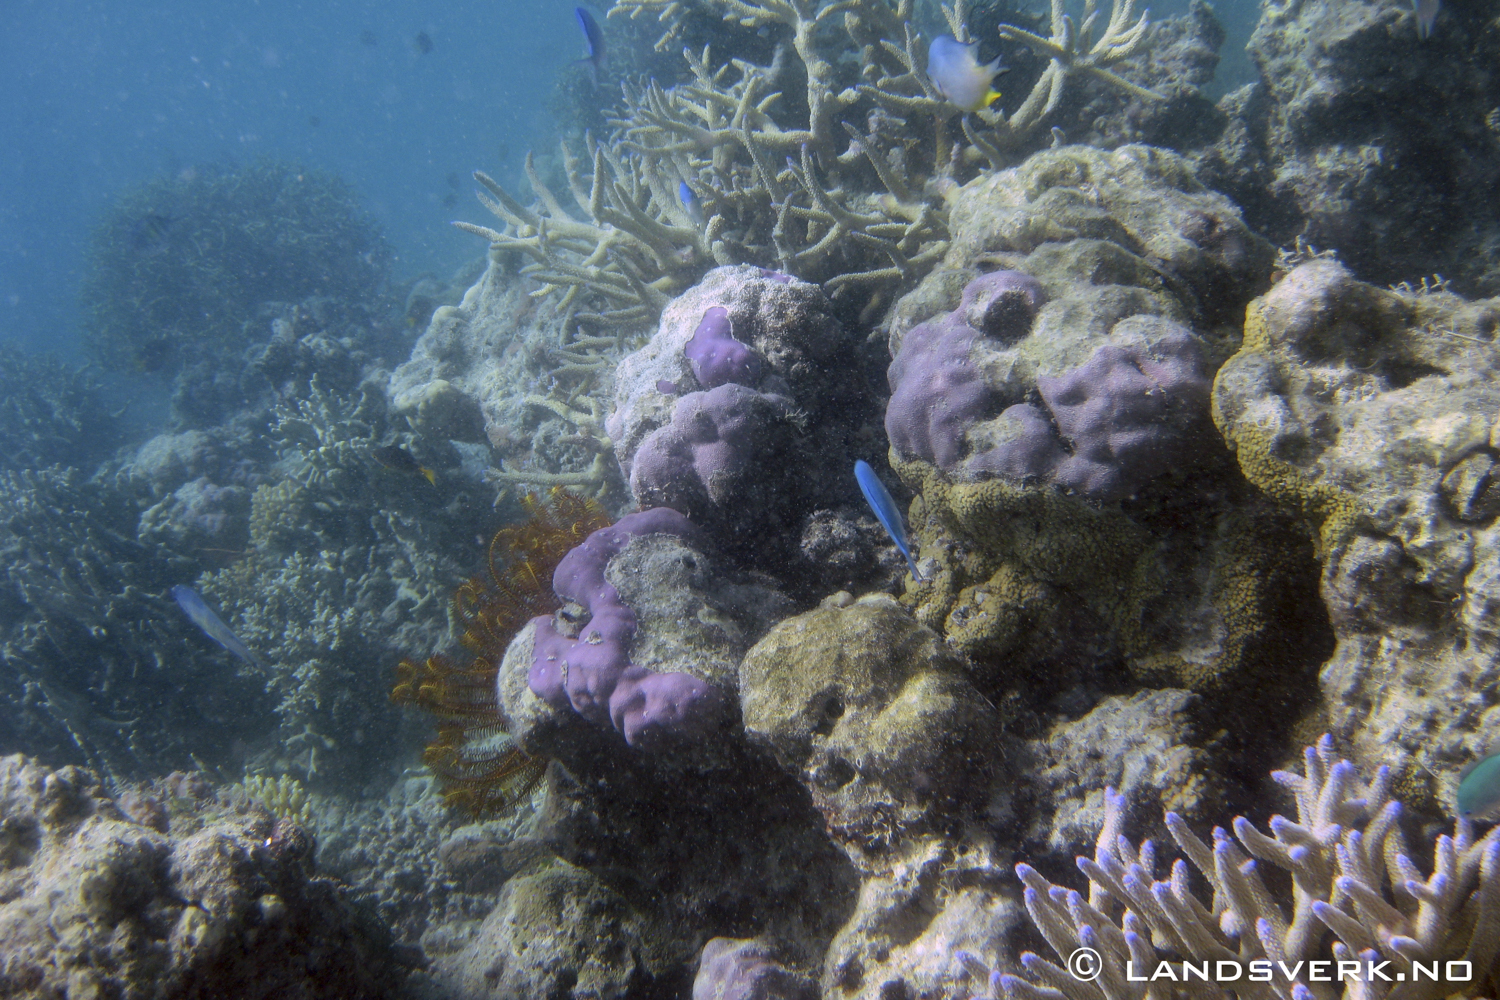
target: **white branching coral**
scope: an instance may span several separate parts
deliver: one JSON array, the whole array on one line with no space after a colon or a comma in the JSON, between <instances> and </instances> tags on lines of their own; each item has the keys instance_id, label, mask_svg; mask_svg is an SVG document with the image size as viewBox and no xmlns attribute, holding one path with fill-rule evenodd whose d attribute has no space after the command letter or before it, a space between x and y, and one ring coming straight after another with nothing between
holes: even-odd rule
<instances>
[{"instance_id":1,"label":"white branching coral","mask_svg":"<svg viewBox=\"0 0 1500 1000\"><path fill-rule=\"evenodd\" d=\"M1030 866L1018 865L1027 910L1040 933L1064 962L1081 947L1093 949L1101 959L1097 979L1082 982L1061 965L1030 952L1020 961L1036 982L1000 973L989 977L991 993L1019 1000L1135 1000L1172 997L1316 1000L1438 1000L1456 991L1447 978L1450 962L1472 975L1471 990L1494 984L1500 952L1500 827L1475 840L1471 822L1459 818L1454 834L1436 838L1430 875L1423 874L1401 834L1400 803L1390 798L1387 768L1364 782L1353 765L1337 758L1330 736L1305 751L1304 775L1274 771L1273 778L1296 797L1296 820L1273 815L1268 836L1242 817L1233 821L1234 836L1218 827L1211 846L1192 833L1180 817L1168 812L1165 825L1188 860L1176 860L1165 880L1157 880L1155 849L1149 840L1136 847L1122 835L1124 798L1110 790L1094 857L1077 859L1090 884L1088 895L1051 884ZM1152 977L1162 964L1223 962L1247 969L1256 961L1271 963L1267 982ZM1341 961L1361 971L1328 984L1312 972L1313 961L1323 961L1325 976ZM1207 904L1191 892L1188 861L1213 889ZM973 975L978 961L967 954L957 957ZM1262 864L1281 871L1281 877L1263 878Z\"/></svg>"},{"instance_id":2,"label":"white branching coral","mask_svg":"<svg viewBox=\"0 0 1500 1000\"><path fill-rule=\"evenodd\" d=\"M573 321L598 327L653 321L664 303L714 265L754 264L824 284L833 295L862 288L876 306L895 288L920 280L948 248L948 195L980 166L1009 167L1061 99L1067 79L1089 75L1143 98L1159 97L1107 68L1138 53L1148 38L1145 14L1136 17L1133 0L1114 0L1111 17L1095 40L1096 0L1087 0L1080 27L1054 2L1051 38L1004 27L1002 34L1036 49L1050 62L1028 97L1009 119L996 108L967 115L943 98L927 75L927 43L914 26L914 0L707 0L703 7L741 25L786 36L768 66L737 58L717 62L710 48L682 51L691 78L668 88L653 81L623 85L623 103L606 141L586 136L582 157L564 143L562 159L572 203L549 188L528 159L527 175L538 202L527 208L483 173L481 201L506 224L500 229L457 222L460 227L490 240L494 249L524 254L539 295L559 293ZM610 15L655 15L668 26L657 48L671 46L693 9L677 0L617 0ZM954 35L967 38L965 3L944 10ZM785 95L785 82L794 80L803 93Z\"/></svg>"}]
</instances>

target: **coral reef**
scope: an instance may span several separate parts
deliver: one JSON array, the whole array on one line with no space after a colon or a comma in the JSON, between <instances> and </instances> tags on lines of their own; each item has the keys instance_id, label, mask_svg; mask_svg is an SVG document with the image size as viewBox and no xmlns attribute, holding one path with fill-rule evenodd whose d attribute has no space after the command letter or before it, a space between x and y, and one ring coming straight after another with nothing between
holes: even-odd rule
<instances>
[{"instance_id":1,"label":"coral reef","mask_svg":"<svg viewBox=\"0 0 1500 1000\"><path fill-rule=\"evenodd\" d=\"M1213 390L1214 417L1248 478L1304 522L1321 555L1321 591L1338 643L1320 676L1327 725L1365 770L1387 763L1410 786L1423 786L1449 803L1458 767L1486 754L1494 722L1496 628L1494 622L1500 552L1490 474L1497 448L1493 417L1500 405L1495 337L1500 325L1500 301L1467 302L1443 290L1393 292L1360 283L1336 260L1313 260L1296 268L1248 309L1243 349L1222 367Z\"/></svg>"},{"instance_id":2,"label":"coral reef","mask_svg":"<svg viewBox=\"0 0 1500 1000\"><path fill-rule=\"evenodd\" d=\"M494 254L487 270L456 307L439 307L408 361L392 371L387 391L396 414L404 418L418 438L439 448L456 441L481 450L489 479L506 490L563 486L615 503L624 491L618 467L612 460L613 443L603 427L603 402L611 393L613 368L625 346L623 337L598 337L567 331L553 301L534 302L528 297L526 280L509 271Z\"/></svg>"},{"instance_id":3,"label":"coral reef","mask_svg":"<svg viewBox=\"0 0 1500 1000\"><path fill-rule=\"evenodd\" d=\"M721 708L735 697L739 659L771 622L787 613L786 599L757 580L740 580L721 561L693 547L701 536L680 514L660 508L625 516L612 528L598 530L559 563L552 585L565 606L555 615L533 619L506 651L497 682L502 722L525 750L552 756L572 731L558 724L575 715L617 733L630 744L649 747L669 759L706 767L720 757Z\"/></svg>"},{"instance_id":4,"label":"coral reef","mask_svg":"<svg viewBox=\"0 0 1500 1000\"><path fill-rule=\"evenodd\" d=\"M1421 40L1412 8L1387 0L1350 3L1318 1L1268 11L1259 21L1247 49L1260 79L1224 97L1218 106L1228 122L1216 144L1199 154L1204 181L1229 194L1244 208L1248 222L1281 246L1299 237L1318 247L1335 249L1362 279L1383 284L1440 272L1468 294L1500 294L1500 217L1491 201L1478 195L1500 180L1495 133L1486 118L1500 101L1500 90L1485 70L1498 51L1483 11L1445 4L1431 38Z\"/></svg>"},{"instance_id":5,"label":"coral reef","mask_svg":"<svg viewBox=\"0 0 1500 1000\"><path fill-rule=\"evenodd\" d=\"M628 661L636 630L636 616L604 573L610 562L638 535L676 534L691 542L695 534L689 521L675 511L659 507L624 516L613 526L597 529L563 558L552 577L556 596L581 608L588 621L565 633L558 630L555 615L533 618L533 654L527 682L532 692L558 711L574 710L597 726L609 721L631 746L649 747L681 737L701 737L720 721L724 701L723 678L707 679L686 671L657 672Z\"/></svg>"},{"instance_id":6,"label":"coral reef","mask_svg":"<svg viewBox=\"0 0 1500 1000\"><path fill-rule=\"evenodd\" d=\"M554 572L573 547L610 522L600 506L555 487L543 498L531 493L521 499L528 516L522 523L501 528L491 539L487 555L487 572L470 578L453 595L452 620L462 630L458 641L471 656L435 654L419 665L409 659L400 662L391 701L420 707L440 719L438 736L428 747L423 759L439 780L445 801L478 816L511 804L539 781L544 763L515 748L498 727L497 675L500 662L517 631L538 613L557 609L558 600L549 586Z\"/></svg>"},{"instance_id":7,"label":"coral reef","mask_svg":"<svg viewBox=\"0 0 1500 1000\"><path fill-rule=\"evenodd\" d=\"M587 870L556 860L537 871L519 874L506 882L494 911L486 919L468 949L458 958L457 987L467 999L573 995L618 1000L640 993L653 978L653 957L643 941L642 921L625 900Z\"/></svg>"},{"instance_id":8,"label":"coral reef","mask_svg":"<svg viewBox=\"0 0 1500 1000\"><path fill-rule=\"evenodd\" d=\"M1045 295L1038 281L1018 271L999 271L978 277L966 286L958 308L941 319L911 328L890 367L891 399L886 411L886 428L896 454L967 475L1000 475L1015 481L1050 483L1070 493L1109 503L1131 497L1164 470L1189 465L1196 438L1203 435L1209 384L1197 339L1182 326L1156 317L1131 317L1116 324L1109 337L1082 364L1056 375L1036 374L1034 390L1046 410L1024 401L1031 390L1022 375L992 388L981 373L1003 367L1015 374L1044 364L1049 352L1036 345L1005 357L1004 348L1026 340ZM981 339L997 348L979 360L971 356Z\"/></svg>"},{"instance_id":9,"label":"coral reef","mask_svg":"<svg viewBox=\"0 0 1500 1000\"><path fill-rule=\"evenodd\" d=\"M825 997L881 997L893 979L925 996L945 963L930 964L952 941L979 942L1005 934L1019 916L1001 888L1004 857L976 821L990 782L988 767L1007 752L997 712L965 678L963 661L887 594L874 594L855 600L845 593L816 610L781 621L747 654L741 669L741 704L747 735L773 753L780 765L805 785L830 837L863 877L858 902L824 957L821 981Z\"/></svg>"},{"instance_id":10,"label":"coral reef","mask_svg":"<svg viewBox=\"0 0 1500 1000\"><path fill-rule=\"evenodd\" d=\"M800 556L801 521L812 511L860 504L851 471L856 457L873 458L876 444L860 440L876 417L867 380L868 361L824 295L815 286L755 267L719 267L667 306L652 340L622 360L615 379L616 408L605 425L638 504L669 506L685 514L724 550L786 579L817 571ZM734 374L751 382L720 381L695 356L706 317L721 318L741 357Z\"/></svg>"},{"instance_id":11,"label":"coral reef","mask_svg":"<svg viewBox=\"0 0 1500 1000\"><path fill-rule=\"evenodd\" d=\"M128 189L111 207L92 236L81 294L85 342L104 366L172 378L176 389L174 407L179 419L199 427L220 422L239 405L264 393L263 383L245 383L244 353L260 340L258 312L264 304L334 299L344 310L369 310L353 303L378 303L391 252L373 221L359 207L344 182L327 173L284 162L263 159L238 168L200 166ZM272 378L286 363L267 362L266 374Z\"/></svg>"},{"instance_id":12,"label":"coral reef","mask_svg":"<svg viewBox=\"0 0 1500 1000\"><path fill-rule=\"evenodd\" d=\"M99 373L90 365L70 367L58 359L44 355L33 355L7 344L0 344L0 472L60 465L90 470L124 440L118 421L105 405Z\"/></svg>"},{"instance_id":13,"label":"coral reef","mask_svg":"<svg viewBox=\"0 0 1500 1000\"><path fill-rule=\"evenodd\" d=\"M1131 146L1111 153L1071 146L1037 154L1020 167L975 180L954 212L954 243L943 265L896 305L889 317L892 395L886 416L896 470L920 495L910 518L925 582L909 584L907 598L919 619L975 660L974 675L985 692L1012 691L1042 711L1074 715L1110 688L1121 667L1138 682L1194 690L1258 719L1266 710L1254 690L1311 690L1311 669L1327 643L1326 623L1306 611L1313 584L1311 558L1295 527L1238 476L1209 426L1204 384L1235 336L1233 302L1245 302L1268 276L1273 252L1245 228L1228 201L1201 188L1184 160L1163 151Z\"/></svg>"},{"instance_id":14,"label":"coral reef","mask_svg":"<svg viewBox=\"0 0 1500 1000\"><path fill-rule=\"evenodd\" d=\"M371 454L378 447L416 447L416 440L388 425L388 409L378 387L365 383L357 400L324 391L316 378L305 395L277 405L272 435L280 456L275 468L286 479L258 486L251 499L248 551L225 568L206 573L197 584L239 636L271 665L271 675L258 678L275 700L278 723L270 744L257 747L256 769L275 774L289 770L306 780L345 781L391 765L405 740L391 741L386 734L400 731L400 714L388 701L387 669L410 648L441 648L450 629L444 599L467 575L460 560L472 537L488 528L489 514L462 483L444 477L436 487L419 475L383 468Z\"/></svg>"},{"instance_id":15,"label":"coral reef","mask_svg":"<svg viewBox=\"0 0 1500 1000\"><path fill-rule=\"evenodd\" d=\"M449 805L431 775L407 774L378 796L311 795L317 828L317 862L319 870L347 884L349 897L378 916L403 949L422 952L434 964L462 950L495 904L495 891L518 867L502 850L534 821L531 798L523 799L492 819L466 823Z\"/></svg>"},{"instance_id":16,"label":"coral reef","mask_svg":"<svg viewBox=\"0 0 1500 1000\"><path fill-rule=\"evenodd\" d=\"M1146 16L1136 18L1131 0L1116 2L1101 32L1092 0L1078 26L1054 3L1050 38L1007 25L1002 36L1034 49L1046 64L1010 116L998 108L967 116L944 99L926 74L927 51L910 1L818 6L798 0L715 0L699 5L670 0L619 0L612 14L656 15L668 25L659 47L693 31L690 23L722 16L777 40L771 64L758 65L743 57L717 63L711 45L682 50L690 75L676 85L627 84L607 141L586 136L581 157L564 141L561 159L574 206L555 195L528 156L527 176L540 204L526 208L487 175L475 174L490 195L479 198L505 225L502 230L458 222L502 251L524 254L543 291L562 290L562 309L577 309L576 321L602 326L641 325L711 265L756 264L824 284L836 298L860 293L868 309L886 304L892 288L917 281L943 255L948 239L948 193L982 162L997 168L1027 150L1074 80L1086 77L1146 104L1163 103L1161 95L1114 72L1141 52L1150 35ZM966 40L965 4L947 12L948 30ZM1207 78L1200 70L1180 82L1188 91ZM1085 121L1097 120L1106 109L1094 107Z\"/></svg>"},{"instance_id":17,"label":"coral reef","mask_svg":"<svg viewBox=\"0 0 1500 1000\"><path fill-rule=\"evenodd\" d=\"M692 1000L816 1000L818 994L814 981L788 969L776 960L773 950L762 943L751 939L714 938L705 945L699 960L699 969L692 986Z\"/></svg>"},{"instance_id":18,"label":"coral reef","mask_svg":"<svg viewBox=\"0 0 1500 1000\"><path fill-rule=\"evenodd\" d=\"M253 738L271 709L259 683L225 653L207 654L203 637L164 593L198 571L194 561L156 541L135 538L138 512L125 495L72 469L0 472L0 659L0 750L23 750L57 763L74 762L90 766L112 779L147 778L173 769L229 763L233 741Z\"/></svg>"},{"instance_id":19,"label":"coral reef","mask_svg":"<svg viewBox=\"0 0 1500 1000\"><path fill-rule=\"evenodd\" d=\"M1234 836L1217 827L1210 847L1170 812L1165 821L1176 844L1213 891L1207 903L1192 893L1185 861L1176 860L1167 879L1157 880L1157 855L1150 840L1136 846L1123 836L1123 797L1112 792L1093 858L1079 857L1077 866L1090 880L1089 896L1053 885L1027 864L1018 866L1029 915L1057 956L1065 959L1082 945L1102 956L1097 981L1085 983L1052 962L1029 952L1020 959L1038 984L1010 975L995 976L1000 991L1014 1000L1137 996L1125 979L1127 960L1143 978L1158 972L1160 961L1265 963L1272 981L1238 983L1229 988L1205 980L1197 996L1335 996L1308 961L1330 954L1361 972L1345 994L1435 999L1455 995L1445 962L1470 962L1461 995L1484 995L1500 974L1500 827L1476 841L1469 821L1459 820L1452 835L1439 836L1431 851L1431 875L1424 875L1402 832L1400 803L1390 798L1389 771L1383 767L1369 780L1336 754L1330 737L1305 750L1303 774L1275 771L1272 777L1295 797L1296 817L1272 816L1269 837L1242 816L1233 821ZM1267 879L1261 868L1290 875L1290 879Z\"/></svg>"},{"instance_id":20,"label":"coral reef","mask_svg":"<svg viewBox=\"0 0 1500 1000\"><path fill-rule=\"evenodd\" d=\"M207 783L179 773L126 796L110 797L93 774L72 766L54 771L18 754L0 759L0 984L6 995L155 997L276 996L380 998L397 996L404 971L384 934L356 911L337 882L311 874L311 840L295 822L277 820L260 807L241 809L215 800Z\"/></svg>"}]
</instances>

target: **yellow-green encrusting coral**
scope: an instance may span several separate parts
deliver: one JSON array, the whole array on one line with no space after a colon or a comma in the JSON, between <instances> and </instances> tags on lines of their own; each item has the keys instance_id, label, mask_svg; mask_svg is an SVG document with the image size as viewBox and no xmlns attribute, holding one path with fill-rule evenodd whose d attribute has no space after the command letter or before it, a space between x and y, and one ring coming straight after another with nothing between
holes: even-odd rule
<instances>
[{"instance_id":1,"label":"yellow-green encrusting coral","mask_svg":"<svg viewBox=\"0 0 1500 1000\"><path fill-rule=\"evenodd\" d=\"M239 786L247 798L262 805L277 818L294 820L305 827L311 828L315 826L312 805L305 788L299 780L291 776L283 774L274 779L260 775L247 775Z\"/></svg>"},{"instance_id":2,"label":"yellow-green encrusting coral","mask_svg":"<svg viewBox=\"0 0 1500 1000\"><path fill-rule=\"evenodd\" d=\"M1356 527L1364 507L1353 494L1331 483L1316 481L1295 465L1278 457L1275 433L1252 421L1232 420L1226 413L1223 393L1216 391L1211 399L1214 422L1235 454L1246 478L1279 504L1303 517L1314 531L1320 558L1338 549ZM1240 350L1225 368L1232 373L1244 365L1271 364L1272 345L1264 301L1256 300L1247 307L1243 338Z\"/></svg>"},{"instance_id":3,"label":"yellow-green encrusting coral","mask_svg":"<svg viewBox=\"0 0 1500 1000\"><path fill-rule=\"evenodd\" d=\"M611 15L655 15L668 25L657 47L673 44L686 19L712 13L783 39L770 65L717 57L711 46L683 51L689 78L676 85L626 83L609 138L585 136L581 151L563 142L562 165L570 196L559 196L528 157L526 175L539 202L529 208L481 172L481 201L506 225L501 229L456 223L491 241L494 250L521 253L544 295L558 290L577 321L599 325L649 323L669 299L714 265L756 264L824 284L835 297L861 289L871 316L895 287L918 281L947 250L949 197L979 169L1007 166L1056 107L1071 76L1090 75L1149 100L1158 96L1107 69L1139 52L1147 36L1146 16L1136 17L1132 0L1118 0L1097 39L1098 13L1090 0L1079 27L1054 3L1050 38L1006 27L1005 38L1030 46L1050 62L1026 100L1007 118L997 107L967 115L944 99L926 73L927 43L914 24L914 0L855 0L818 5L802 0L711 0L700 10L673 0L618 0ZM945 12L953 34L967 40L965 3Z\"/></svg>"},{"instance_id":4,"label":"yellow-green encrusting coral","mask_svg":"<svg viewBox=\"0 0 1500 1000\"><path fill-rule=\"evenodd\" d=\"M921 622L943 634L953 646L972 657L981 674L1035 669L1082 628L1096 630L1141 682L1236 698L1278 680L1301 633L1287 627L1288 595L1307 592L1305 564L1311 556L1285 519L1254 505L1196 512L1166 509L1128 516L1119 508L1095 507L1046 487L1019 485L1000 479L956 483L925 462L895 462L899 475L920 494L913 503L911 522L925 564L937 566L925 582L908 581L905 599ZM1204 550L1189 552L1179 541L1189 524Z\"/></svg>"}]
</instances>

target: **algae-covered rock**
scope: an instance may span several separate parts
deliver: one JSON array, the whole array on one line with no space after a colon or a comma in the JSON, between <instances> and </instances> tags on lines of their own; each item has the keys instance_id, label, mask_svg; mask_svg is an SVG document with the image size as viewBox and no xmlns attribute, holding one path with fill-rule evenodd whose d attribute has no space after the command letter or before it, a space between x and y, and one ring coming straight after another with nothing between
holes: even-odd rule
<instances>
[{"instance_id":1,"label":"algae-covered rock","mask_svg":"<svg viewBox=\"0 0 1500 1000\"><path fill-rule=\"evenodd\" d=\"M1284 247L1299 239L1320 248L1332 248L1364 279L1381 284L1438 273L1481 295L1500 291L1495 237L1500 221L1491 191L1500 179L1500 160L1493 155L1494 134L1486 119L1496 104L1491 73L1496 43L1484 26L1491 16L1486 8L1444 3L1431 13L1431 34L1422 34L1422 12L1396 0L1315 0L1261 15L1246 50L1259 79L1222 98L1218 108L1229 120L1216 144L1202 153L1199 170L1206 182L1237 200L1255 229Z\"/></svg>"},{"instance_id":2,"label":"algae-covered rock","mask_svg":"<svg viewBox=\"0 0 1500 1000\"><path fill-rule=\"evenodd\" d=\"M1037 316L1039 338L1070 350L1036 351L1038 360L1049 354L1053 365L1069 366L1082 360L1075 345L1102 334L1127 315L1150 314L1196 326L1200 336L1213 336L1212 327L1236 321L1237 308L1265 285L1275 256L1272 247L1246 227L1232 201L1202 186L1187 162L1170 151L1131 144L1112 151L1072 145L1035 154L1015 168L983 174L954 197L950 223L953 237L944 261L894 307L889 320L892 355L911 326L956 307L963 286L983 271L1005 266L1026 272L1042 283L1052 305Z\"/></svg>"},{"instance_id":3,"label":"algae-covered rock","mask_svg":"<svg viewBox=\"0 0 1500 1000\"><path fill-rule=\"evenodd\" d=\"M626 901L588 871L559 861L541 870L509 879L492 914L485 920L473 942L454 961L451 979L464 1000L538 998L612 1000L644 995L652 976L642 956L641 921Z\"/></svg>"},{"instance_id":4,"label":"algae-covered rock","mask_svg":"<svg viewBox=\"0 0 1500 1000\"><path fill-rule=\"evenodd\" d=\"M847 594L777 625L747 654L741 668L741 703L746 731L807 787L832 839L863 874L858 902L825 955L822 982L825 996L877 998L888 994L888 983L907 983L912 995L947 995L955 973L948 953L952 946L982 948L1006 932L1020 914L1004 887L1005 859L974 819L998 777L994 764L1015 748L1001 735L999 715L963 676L964 661L887 594L873 594L853 601Z\"/></svg>"},{"instance_id":5,"label":"algae-covered rock","mask_svg":"<svg viewBox=\"0 0 1500 1000\"><path fill-rule=\"evenodd\" d=\"M1220 816L1225 800L1223 779L1218 775L1203 732L1203 698L1184 690L1162 689L1104 698L1082 717L1057 721L1038 739L1027 743L1027 760L1014 787L992 806L990 815L1015 825L1034 865L1040 855L1049 851L1066 864L1079 847L1096 837L1105 816L1105 789L1112 788L1126 797L1133 818L1146 825L1152 837L1170 837L1158 821L1162 811L1171 811L1192 821L1207 821Z\"/></svg>"},{"instance_id":6,"label":"algae-covered rock","mask_svg":"<svg viewBox=\"0 0 1500 1000\"><path fill-rule=\"evenodd\" d=\"M1500 447L1495 418L1500 411L1500 358L1493 339L1500 324L1500 300L1465 301L1447 292L1399 293L1362 284L1337 262L1319 259L1296 268L1248 309L1244 347L1220 371L1214 390L1214 416L1249 479L1302 520L1318 542L1322 565L1321 590L1338 644L1320 676L1328 722L1363 768L1386 764L1421 785L1434 773L1448 803L1459 767L1484 753L1497 723L1495 654L1500 648L1500 536L1490 474Z\"/></svg>"},{"instance_id":7,"label":"algae-covered rock","mask_svg":"<svg viewBox=\"0 0 1500 1000\"><path fill-rule=\"evenodd\" d=\"M879 855L915 832L941 828L983 792L980 773L998 736L998 715L964 677L962 661L888 595L875 594L841 607L831 603L778 624L747 654L740 668L741 704L745 727L751 738L767 745L781 765L807 785L836 842L852 853Z\"/></svg>"},{"instance_id":8,"label":"algae-covered rock","mask_svg":"<svg viewBox=\"0 0 1500 1000\"><path fill-rule=\"evenodd\" d=\"M353 910L338 883L310 874L312 840L303 828L253 805L229 805L215 799L207 782L180 775L111 799L92 773L71 766L55 771L20 755L0 758L0 994L24 998L81 997L276 997L377 998L397 995L403 974L386 936Z\"/></svg>"}]
</instances>

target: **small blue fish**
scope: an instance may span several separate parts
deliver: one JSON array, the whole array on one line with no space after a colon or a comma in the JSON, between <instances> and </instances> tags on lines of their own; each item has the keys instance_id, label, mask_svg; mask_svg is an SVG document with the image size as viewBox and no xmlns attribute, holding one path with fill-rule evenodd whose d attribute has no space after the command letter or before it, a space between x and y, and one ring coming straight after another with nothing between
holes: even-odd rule
<instances>
[{"instance_id":1,"label":"small blue fish","mask_svg":"<svg viewBox=\"0 0 1500 1000\"><path fill-rule=\"evenodd\" d=\"M585 7L575 7L575 15L587 41L589 52L587 58L580 61L588 64L592 81L597 86L600 72L602 68L606 53L605 37L597 21Z\"/></svg>"},{"instance_id":2,"label":"small blue fish","mask_svg":"<svg viewBox=\"0 0 1500 1000\"><path fill-rule=\"evenodd\" d=\"M1487 756L1461 771L1457 795L1458 810L1461 815L1475 821L1492 822L1500 819L1500 752Z\"/></svg>"},{"instance_id":3,"label":"small blue fish","mask_svg":"<svg viewBox=\"0 0 1500 1000\"><path fill-rule=\"evenodd\" d=\"M924 580L909 550L902 516L895 502L870 465L860 459L855 464L855 476L865 498L874 513L908 563L913 577L919 582Z\"/></svg>"},{"instance_id":4,"label":"small blue fish","mask_svg":"<svg viewBox=\"0 0 1500 1000\"><path fill-rule=\"evenodd\" d=\"M950 35L941 35L933 40L928 50L928 75L935 88L949 102L965 111L976 111L987 106L1001 96L992 86L993 77L1004 70L998 57L992 63L981 65L977 60L979 42L962 43Z\"/></svg>"},{"instance_id":5,"label":"small blue fish","mask_svg":"<svg viewBox=\"0 0 1500 1000\"><path fill-rule=\"evenodd\" d=\"M694 226L700 230L704 228L706 221L700 204L696 196L688 184L684 181L679 183L679 199Z\"/></svg>"},{"instance_id":6,"label":"small blue fish","mask_svg":"<svg viewBox=\"0 0 1500 1000\"><path fill-rule=\"evenodd\" d=\"M1412 0L1412 4L1418 32L1419 38L1424 41L1430 38L1440 9L1440 0Z\"/></svg>"},{"instance_id":7,"label":"small blue fish","mask_svg":"<svg viewBox=\"0 0 1500 1000\"><path fill-rule=\"evenodd\" d=\"M266 663L241 642L195 590L182 584L171 588L171 594L184 612L202 631L228 651L246 662L265 670L270 670Z\"/></svg>"}]
</instances>

